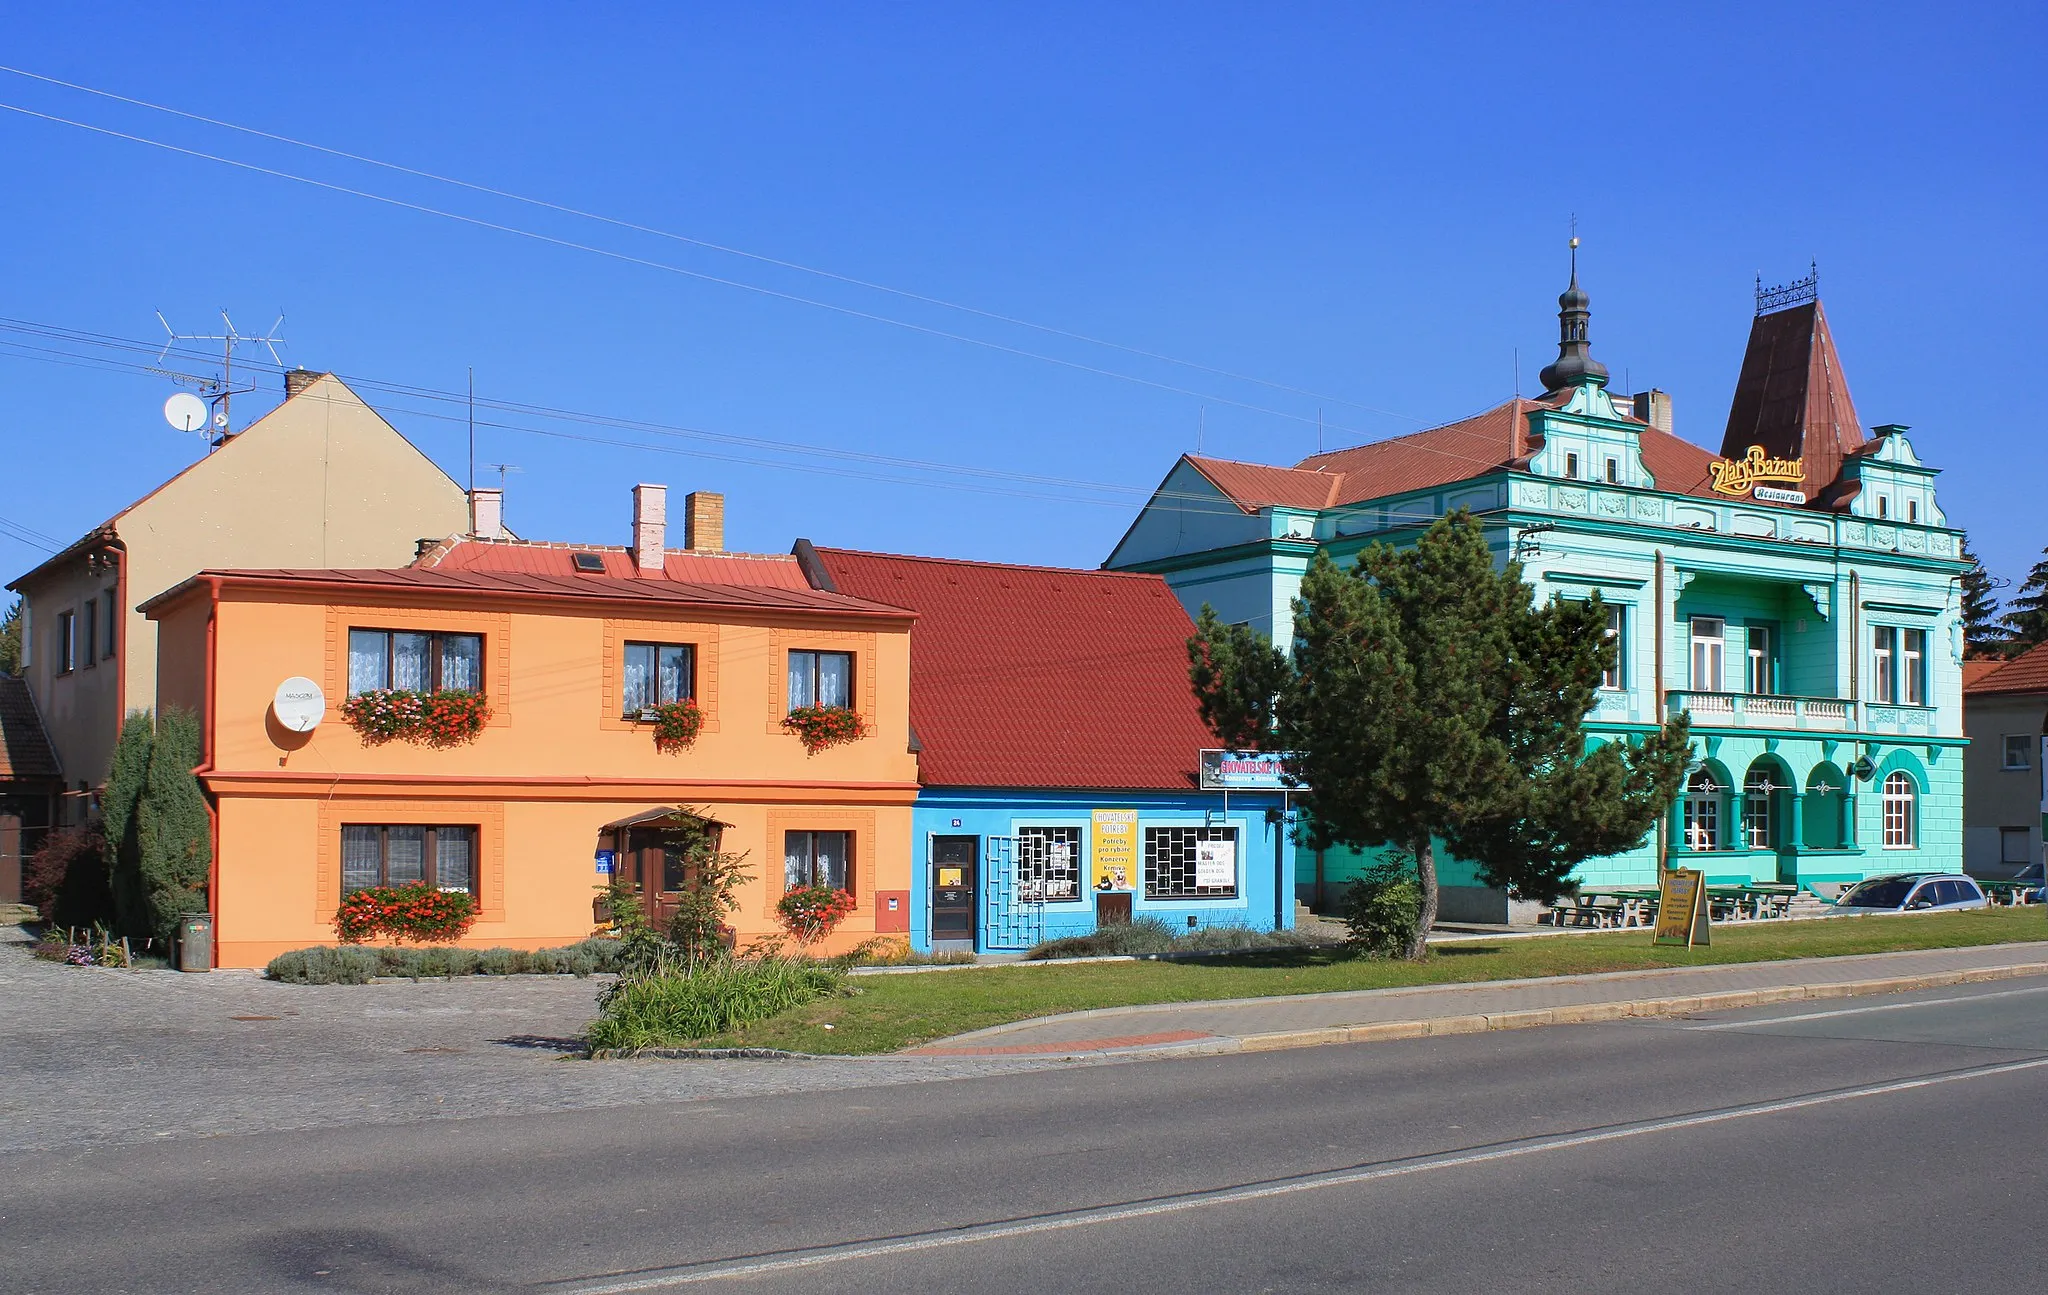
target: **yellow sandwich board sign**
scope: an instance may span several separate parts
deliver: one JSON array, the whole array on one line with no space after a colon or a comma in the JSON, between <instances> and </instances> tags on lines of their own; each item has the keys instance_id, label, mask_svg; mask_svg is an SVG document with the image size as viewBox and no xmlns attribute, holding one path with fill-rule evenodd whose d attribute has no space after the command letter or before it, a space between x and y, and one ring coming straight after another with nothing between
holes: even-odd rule
<instances>
[{"instance_id":1,"label":"yellow sandwich board sign","mask_svg":"<svg viewBox=\"0 0 2048 1295\"><path fill-rule=\"evenodd\" d=\"M1704 882L1704 873L1698 870L1672 870L1662 873L1653 944L1689 947L1710 944L1708 898Z\"/></svg>"}]
</instances>

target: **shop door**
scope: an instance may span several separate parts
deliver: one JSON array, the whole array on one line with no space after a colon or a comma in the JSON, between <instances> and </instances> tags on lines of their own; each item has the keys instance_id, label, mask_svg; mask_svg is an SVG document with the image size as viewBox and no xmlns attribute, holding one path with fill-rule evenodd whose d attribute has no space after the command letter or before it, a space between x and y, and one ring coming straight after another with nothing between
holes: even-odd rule
<instances>
[{"instance_id":1,"label":"shop door","mask_svg":"<svg viewBox=\"0 0 2048 1295\"><path fill-rule=\"evenodd\" d=\"M974 940L977 884L976 867L980 838L973 836L939 836L932 839L931 872L932 916L931 937L934 942L964 942L971 945Z\"/></svg>"}]
</instances>

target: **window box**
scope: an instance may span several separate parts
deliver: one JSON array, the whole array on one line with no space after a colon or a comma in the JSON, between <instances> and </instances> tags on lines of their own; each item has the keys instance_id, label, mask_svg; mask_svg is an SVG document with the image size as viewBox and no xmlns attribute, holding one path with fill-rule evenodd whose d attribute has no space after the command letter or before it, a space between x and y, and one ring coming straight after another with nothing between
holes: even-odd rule
<instances>
[{"instance_id":1,"label":"window box","mask_svg":"<svg viewBox=\"0 0 2048 1295\"><path fill-rule=\"evenodd\" d=\"M352 694L342 705L342 717L367 745L379 745L395 739L437 748L449 748L474 741L490 718L491 708L481 693L462 689L421 692L403 689L382 689Z\"/></svg>"},{"instance_id":2,"label":"window box","mask_svg":"<svg viewBox=\"0 0 2048 1295\"><path fill-rule=\"evenodd\" d=\"M655 745L658 751L669 754L677 753L692 745L702 728L704 717L694 700L685 699L679 701L667 702L644 709L640 712L640 720L653 723Z\"/></svg>"},{"instance_id":3,"label":"window box","mask_svg":"<svg viewBox=\"0 0 2048 1295\"><path fill-rule=\"evenodd\" d=\"M815 754L832 746L854 741L866 736L869 730L865 719L856 711L844 705L811 705L792 709L782 721L782 727L796 734L802 741L808 754Z\"/></svg>"}]
</instances>

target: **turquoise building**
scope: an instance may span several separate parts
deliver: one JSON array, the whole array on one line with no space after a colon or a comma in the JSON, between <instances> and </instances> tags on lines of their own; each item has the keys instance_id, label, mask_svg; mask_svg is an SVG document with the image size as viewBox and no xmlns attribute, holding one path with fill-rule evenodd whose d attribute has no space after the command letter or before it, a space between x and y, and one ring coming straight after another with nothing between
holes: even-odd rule
<instances>
[{"instance_id":1,"label":"turquoise building","mask_svg":"<svg viewBox=\"0 0 2048 1295\"><path fill-rule=\"evenodd\" d=\"M1606 736L1646 731L1672 713L1691 715L1696 764L1669 820L1635 849L1581 866L1586 884L1652 883L1660 864L1703 869L1711 881L1848 882L1885 871L1962 868L1961 539L1937 503L1934 469L1921 463L1902 425L1860 425L1813 278L1757 294L1757 310L1718 455L1673 433L1670 397L1658 390L1618 396L1589 348L1589 303L1575 270L1560 303L1559 358L1541 372L1542 391L1430 430L1276 466L1183 456L1105 562L1107 568L1161 574L1184 603L1289 639L1299 581L1318 548L1344 563L1370 542L1411 543L1435 518L1464 507L1481 519L1498 562L1519 560L1539 599L1602 596L1621 652L1588 725ZM1446 916L1503 921L1510 897L1480 888L1470 866L1454 861L1444 870ZM1360 860L1334 855L1296 859L1302 898L1331 903Z\"/></svg>"}]
</instances>

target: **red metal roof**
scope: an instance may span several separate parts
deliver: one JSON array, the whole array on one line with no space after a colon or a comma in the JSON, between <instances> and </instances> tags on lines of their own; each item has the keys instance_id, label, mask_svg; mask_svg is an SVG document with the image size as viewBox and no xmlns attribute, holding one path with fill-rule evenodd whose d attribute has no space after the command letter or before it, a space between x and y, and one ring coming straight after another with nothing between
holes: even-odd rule
<instances>
[{"instance_id":1,"label":"red metal roof","mask_svg":"<svg viewBox=\"0 0 2048 1295\"><path fill-rule=\"evenodd\" d=\"M2019 656L2000 663L1965 661L1965 692L1970 695L2048 693L2048 642L2035 646ZM1991 663L1994 669L1971 676L1971 667Z\"/></svg>"},{"instance_id":2,"label":"red metal roof","mask_svg":"<svg viewBox=\"0 0 2048 1295\"><path fill-rule=\"evenodd\" d=\"M1755 444L1774 457L1803 460L1806 474L1802 488L1810 498L1820 498L1840 478L1843 459L1858 452L1867 444L1821 304L1817 299L1781 311L1757 316L1753 321L1724 436L1722 456L1737 459Z\"/></svg>"},{"instance_id":3,"label":"red metal roof","mask_svg":"<svg viewBox=\"0 0 2048 1295\"><path fill-rule=\"evenodd\" d=\"M930 786L1182 791L1194 785L1199 750L1218 744L1200 717L1188 681L1185 643L1193 625L1172 591L1159 576L1025 566L817 549L825 574L840 592L915 609L918 618L911 635L911 722L921 744L920 780Z\"/></svg>"},{"instance_id":4,"label":"red metal roof","mask_svg":"<svg viewBox=\"0 0 2048 1295\"><path fill-rule=\"evenodd\" d=\"M1336 507L1454 483L1502 470L1525 468L1534 448L1527 440L1527 417L1534 411L1557 406L1567 397L1559 395L1538 399L1516 398L1457 422L1400 437L1312 456L1290 469L1189 456L1190 463L1247 513L1274 504L1307 508ZM1660 490L1716 498L1711 488L1708 466L1717 456L1706 449L1643 423L1638 429L1643 460ZM1797 507L1754 500L1760 506Z\"/></svg>"},{"instance_id":5,"label":"red metal roof","mask_svg":"<svg viewBox=\"0 0 2048 1295\"><path fill-rule=\"evenodd\" d=\"M59 778L61 770L25 679L0 672L0 781L43 781Z\"/></svg>"},{"instance_id":6,"label":"red metal roof","mask_svg":"<svg viewBox=\"0 0 2048 1295\"><path fill-rule=\"evenodd\" d=\"M738 610L911 618L902 608L804 587L796 589L735 584L705 584L664 579L623 578L605 575L546 575L523 572L470 571L402 568L394 569L332 570L255 569L206 571L141 605L145 613L182 597L189 590L213 577L230 584L347 591L350 595L375 594L422 599L469 594Z\"/></svg>"},{"instance_id":7,"label":"red metal roof","mask_svg":"<svg viewBox=\"0 0 2048 1295\"><path fill-rule=\"evenodd\" d=\"M461 539L419 564L422 568L445 571L484 571L566 576L577 575L571 555L590 552L602 558L606 576L641 579L631 553L621 546L581 545L537 541ZM802 590L809 587L795 558L787 554L770 555L672 550L665 552L664 579L705 584L732 584Z\"/></svg>"}]
</instances>

